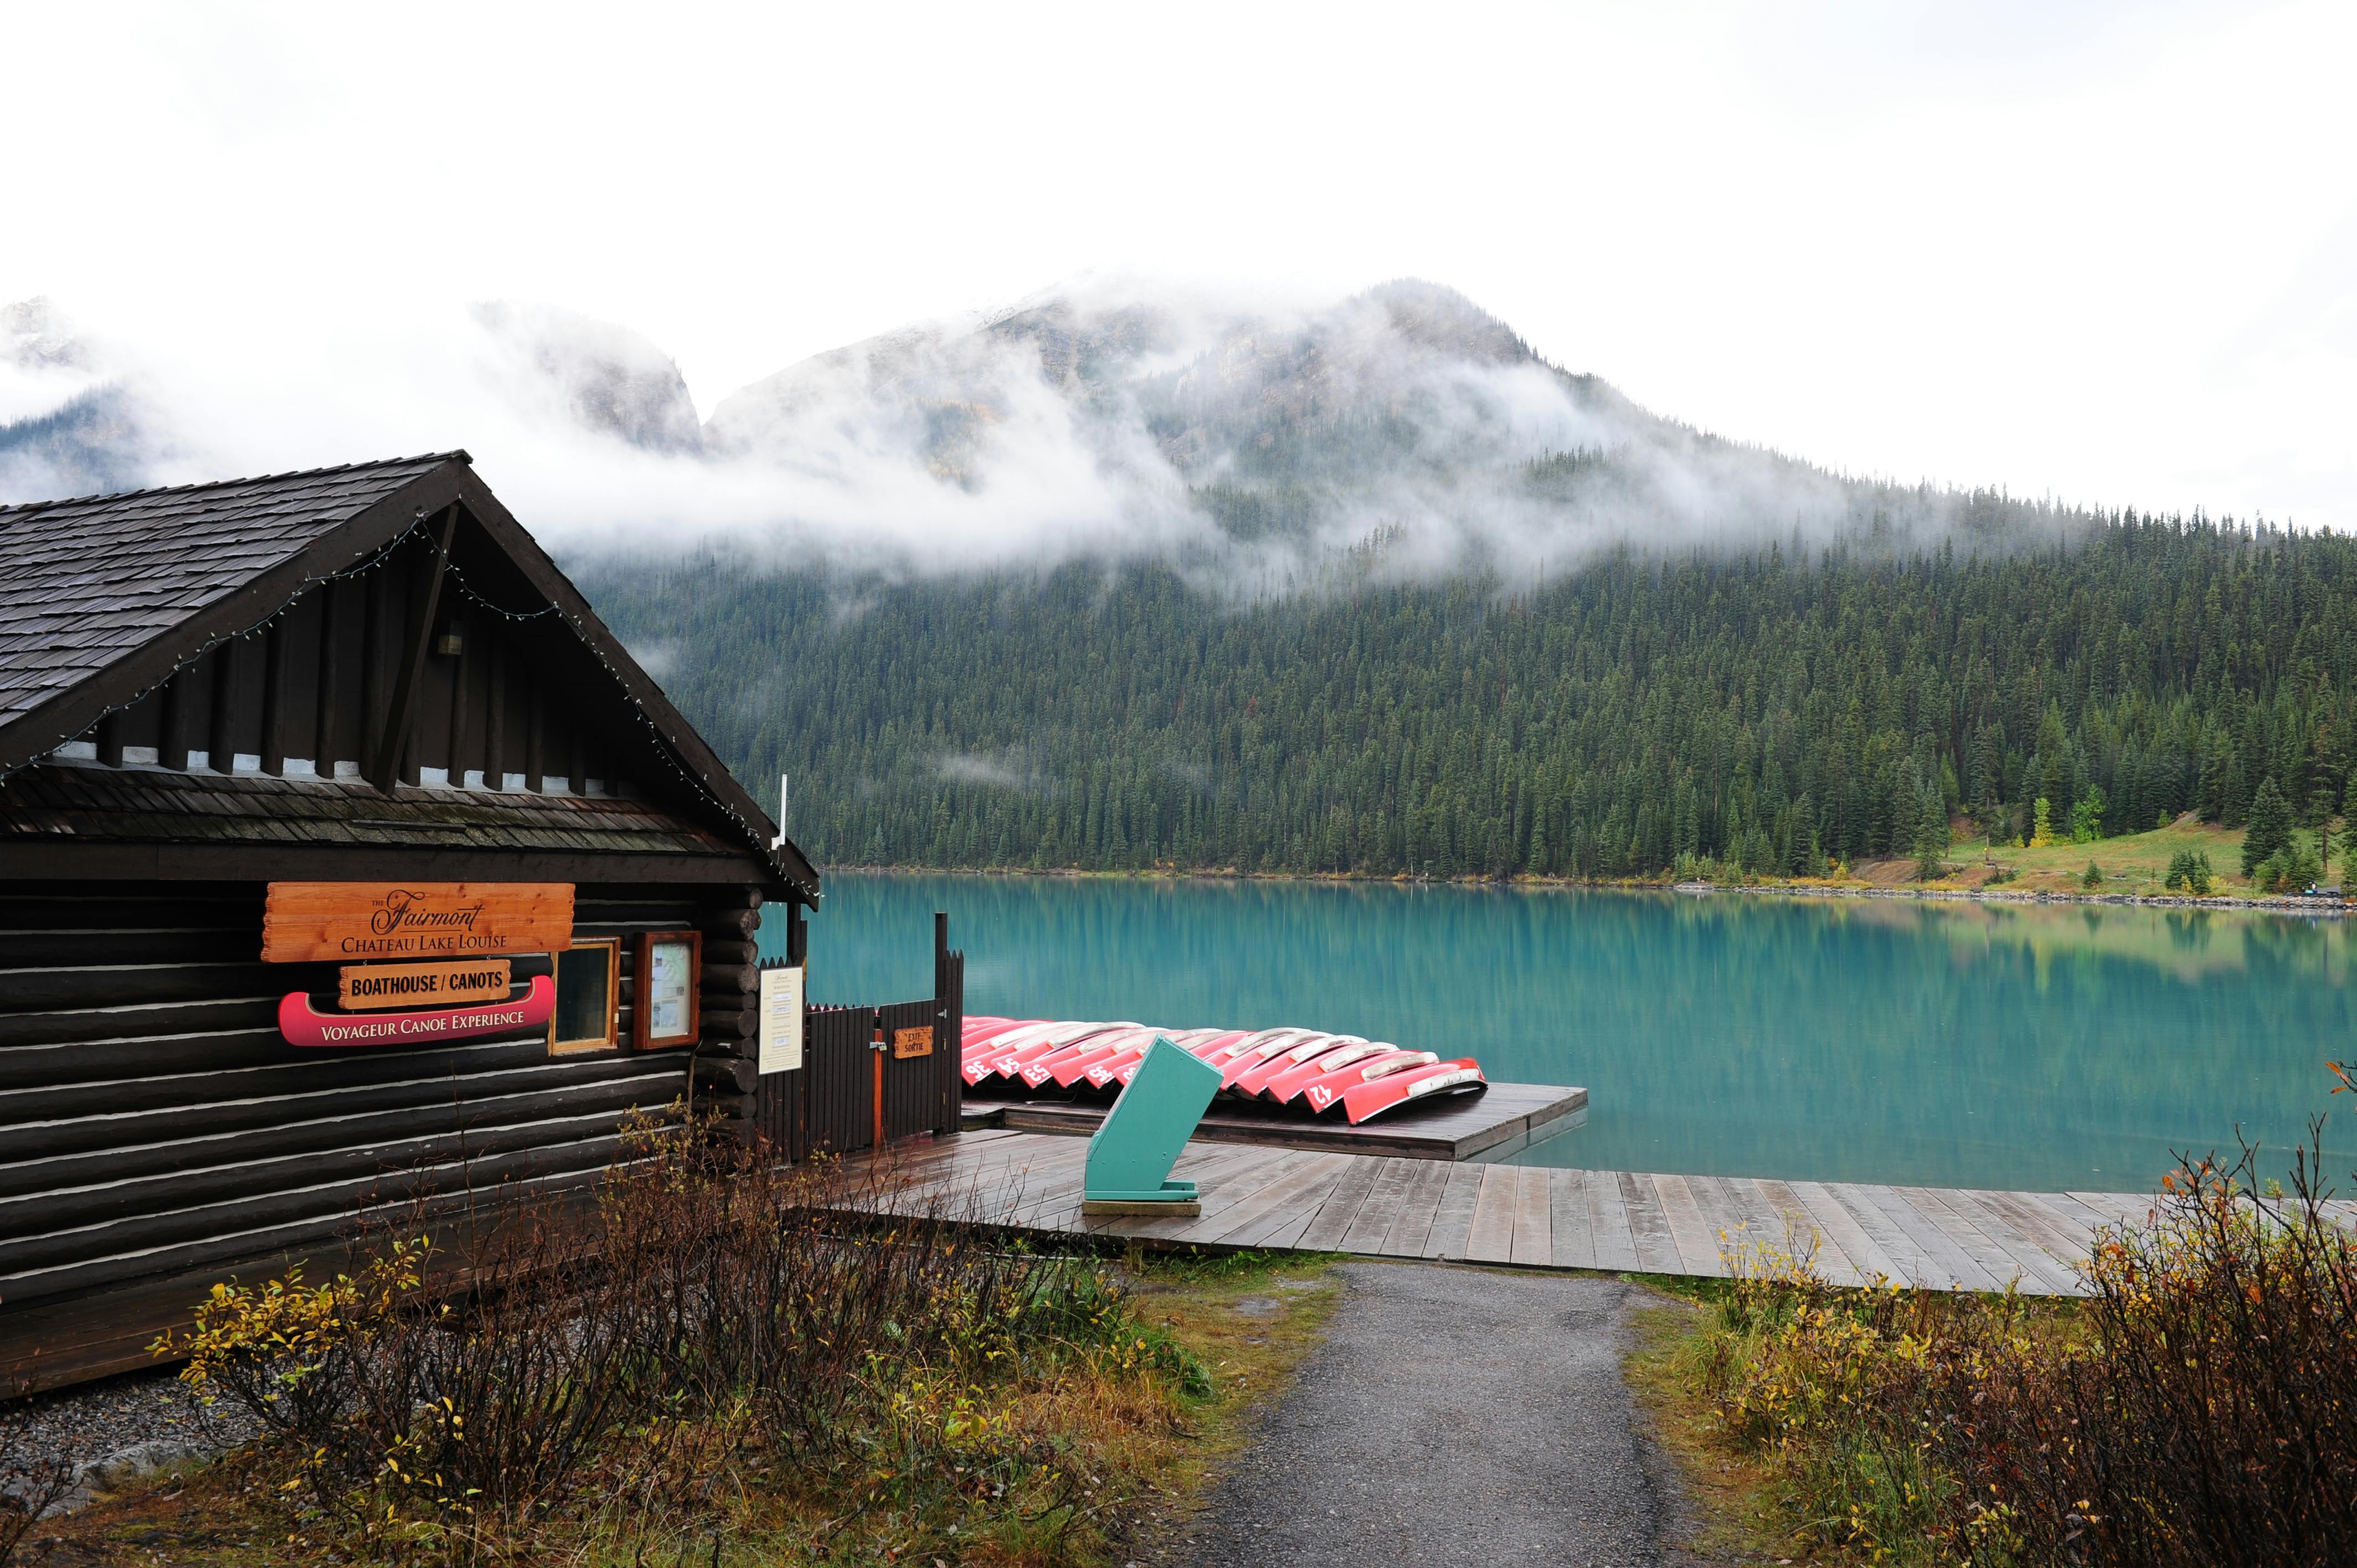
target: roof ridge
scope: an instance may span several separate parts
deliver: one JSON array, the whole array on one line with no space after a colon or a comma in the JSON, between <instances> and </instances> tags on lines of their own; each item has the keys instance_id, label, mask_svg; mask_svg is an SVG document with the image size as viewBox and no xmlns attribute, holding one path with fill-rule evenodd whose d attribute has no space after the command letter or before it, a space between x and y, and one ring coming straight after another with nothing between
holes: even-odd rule
<instances>
[{"instance_id":1,"label":"roof ridge","mask_svg":"<svg viewBox=\"0 0 2357 1568\"><path fill-rule=\"evenodd\" d=\"M204 489L323 477L401 465L456 460L472 466L471 455L462 447L445 451L370 460L305 469L115 492L102 492L87 495L0 505L0 519L51 508L196 491Z\"/></svg>"}]
</instances>

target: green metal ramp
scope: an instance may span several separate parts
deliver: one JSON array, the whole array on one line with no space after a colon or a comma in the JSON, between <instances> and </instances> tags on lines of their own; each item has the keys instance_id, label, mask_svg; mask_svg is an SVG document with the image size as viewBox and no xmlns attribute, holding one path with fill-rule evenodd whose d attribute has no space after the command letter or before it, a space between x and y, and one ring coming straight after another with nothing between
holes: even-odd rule
<instances>
[{"instance_id":1,"label":"green metal ramp","mask_svg":"<svg viewBox=\"0 0 2357 1568\"><path fill-rule=\"evenodd\" d=\"M1143 1214L1166 1216L1200 1213L1194 1182L1168 1179L1172 1167L1222 1083L1222 1070L1161 1036L1155 1037L1137 1070L1090 1141L1084 1173L1083 1214Z\"/></svg>"}]
</instances>

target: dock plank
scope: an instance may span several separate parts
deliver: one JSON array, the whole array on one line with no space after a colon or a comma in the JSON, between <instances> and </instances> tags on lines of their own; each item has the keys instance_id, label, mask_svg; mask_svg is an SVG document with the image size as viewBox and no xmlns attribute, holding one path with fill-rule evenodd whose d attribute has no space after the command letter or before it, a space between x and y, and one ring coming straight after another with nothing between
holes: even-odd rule
<instances>
[{"instance_id":1,"label":"dock plank","mask_svg":"<svg viewBox=\"0 0 2357 1568\"><path fill-rule=\"evenodd\" d=\"M1585 1088L1497 1081L1477 1095L1454 1096L1402 1108L1374 1122L1360 1124L1279 1112L1273 1107L1219 1101L1200 1120L1192 1138L1199 1141L1462 1162L1521 1144L1535 1126L1545 1136L1566 1131L1587 1104ZM1088 1136L1110 1111L1110 1101L969 1096L966 1112L989 1132Z\"/></svg>"},{"instance_id":2,"label":"dock plank","mask_svg":"<svg viewBox=\"0 0 2357 1568\"><path fill-rule=\"evenodd\" d=\"M1288 1149L1231 1177L1202 1200L1202 1218L1178 1234L1181 1240L1204 1240L1239 1246L1235 1237L1266 1214L1273 1214L1297 1197L1287 1182L1304 1169L1321 1169L1330 1176L1341 1171L1341 1165L1319 1165L1334 1157Z\"/></svg>"},{"instance_id":3,"label":"dock plank","mask_svg":"<svg viewBox=\"0 0 2357 1568\"><path fill-rule=\"evenodd\" d=\"M1986 1219L1954 1189L1911 1187L1900 1189L1906 1201L1958 1247L2000 1288L2042 1279L2038 1264L2016 1254L1986 1228Z\"/></svg>"},{"instance_id":4,"label":"dock plank","mask_svg":"<svg viewBox=\"0 0 2357 1568\"><path fill-rule=\"evenodd\" d=\"M1759 1239L1752 1234L1757 1228L1754 1217L1747 1211L1731 1192L1723 1177L1688 1174L1684 1179L1712 1239L1714 1251L1722 1262L1730 1250L1740 1249Z\"/></svg>"},{"instance_id":5,"label":"dock plank","mask_svg":"<svg viewBox=\"0 0 2357 1568\"><path fill-rule=\"evenodd\" d=\"M2050 1212L2067 1228L2084 1230L2091 1240L2098 1228L2117 1223L2112 1216L2090 1208L2063 1192L2025 1192L2017 1196Z\"/></svg>"},{"instance_id":6,"label":"dock plank","mask_svg":"<svg viewBox=\"0 0 2357 1568\"><path fill-rule=\"evenodd\" d=\"M1879 1184L1860 1184L1859 1189L1867 1201L1879 1208L1920 1251L1932 1273L1920 1282L1940 1288L1999 1290L2005 1281L1989 1276L1959 1243L1946 1235L1933 1219L1918 1211L1900 1189Z\"/></svg>"},{"instance_id":7,"label":"dock plank","mask_svg":"<svg viewBox=\"0 0 2357 1568\"><path fill-rule=\"evenodd\" d=\"M1270 1251L1289 1251L1297 1249L1301 1235L1316 1216L1311 1213L1303 1213L1297 1216L1284 1227L1268 1234L1263 1240L1254 1243L1255 1247Z\"/></svg>"},{"instance_id":8,"label":"dock plank","mask_svg":"<svg viewBox=\"0 0 2357 1568\"><path fill-rule=\"evenodd\" d=\"M1992 1200L2004 1195L1957 1189L1942 1189L1940 1200L1974 1217L1982 1233L2012 1259L2024 1274L2023 1289L2066 1294L2076 1286L2075 1272L2053 1253L2035 1224L2024 1224L2007 1206Z\"/></svg>"},{"instance_id":9,"label":"dock plank","mask_svg":"<svg viewBox=\"0 0 2357 1568\"><path fill-rule=\"evenodd\" d=\"M1641 1265L1624 1198L1616 1173L1589 1170L1581 1172L1582 1184L1589 1207L1592 1241L1598 1269L1620 1271L1637 1270Z\"/></svg>"},{"instance_id":10,"label":"dock plank","mask_svg":"<svg viewBox=\"0 0 2357 1568\"><path fill-rule=\"evenodd\" d=\"M1876 1229L1868 1229L1850 1206L1841 1202L1828 1185L1811 1182L1793 1182L1787 1184L1830 1239L1834 1240L1868 1283L1878 1279L1901 1283L1914 1283L1900 1260L1884 1247ZM1875 1227L1888 1230L1888 1222L1875 1210Z\"/></svg>"},{"instance_id":11,"label":"dock plank","mask_svg":"<svg viewBox=\"0 0 2357 1568\"><path fill-rule=\"evenodd\" d=\"M1511 1262L1519 1266L1553 1267L1552 1206L1547 1170L1540 1166L1511 1167L1517 1171L1519 1192L1512 1239Z\"/></svg>"},{"instance_id":12,"label":"dock plank","mask_svg":"<svg viewBox=\"0 0 2357 1568\"><path fill-rule=\"evenodd\" d=\"M1463 1260L1471 1231L1484 1171L1490 1167L1459 1165L1450 1167L1449 1180L1437 1208L1423 1253L1426 1259Z\"/></svg>"},{"instance_id":13,"label":"dock plank","mask_svg":"<svg viewBox=\"0 0 2357 1568\"><path fill-rule=\"evenodd\" d=\"M1245 1146L1219 1146L1219 1152L1200 1160L1182 1155L1173 1174L1198 1182L1199 1223L1222 1214L1264 1187L1286 1167L1286 1152ZM1117 1217L1093 1222L1102 1233L1119 1236L1158 1236L1167 1221L1145 1217Z\"/></svg>"},{"instance_id":14,"label":"dock plank","mask_svg":"<svg viewBox=\"0 0 2357 1568\"><path fill-rule=\"evenodd\" d=\"M2033 1239L2069 1273L2075 1278L2079 1269L2088 1261L2093 1237L2093 1224L2067 1219L2051 1208L2036 1201L2033 1194L2005 1191L1980 1193L1982 1199L2005 1215L2021 1233Z\"/></svg>"},{"instance_id":15,"label":"dock plank","mask_svg":"<svg viewBox=\"0 0 2357 1568\"><path fill-rule=\"evenodd\" d=\"M1279 1200L1264 1197L1293 1174L1311 1163L1314 1157L1302 1151L1256 1151L1258 1157L1231 1167L1223 1179L1201 1190L1200 1217L1181 1230L1184 1240L1217 1241Z\"/></svg>"},{"instance_id":16,"label":"dock plank","mask_svg":"<svg viewBox=\"0 0 2357 1568\"><path fill-rule=\"evenodd\" d=\"M1402 1201L1400 1213L1379 1250L1383 1255L1412 1258L1421 1257L1452 1167L1437 1162L1419 1162L1415 1179Z\"/></svg>"},{"instance_id":17,"label":"dock plank","mask_svg":"<svg viewBox=\"0 0 2357 1568\"><path fill-rule=\"evenodd\" d=\"M1612 1173L1619 1186L1640 1268L1644 1272L1671 1274L1684 1273L1684 1268L1657 1191L1653 1176L1620 1172Z\"/></svg>"},{"instance_id":18,"label":"dock plank","mask_svg":"<svg viewBox=\"0 0 2357 1568\"><path fill-rule=\"evenodd\" d=\"M1380 1252L1384 1240L1400 1217L1402 1204L1417 1165L1435 1164L1395 1157L1384 1157L1367 1197L1337 1246L1340 1251L1356 1253Z\"/></svg>"},{"instance_id":19,"label":"dock plank","mask_svg":"<svg viewBox=\"0 0 2357 1568\"><path fill-rule=\"evenodd\" d=\"M1811 1257L1814 1269L1831 1283L1858 1287L1869 1283L1870 1271L1862 1269L1787 1182L1762 1179L1751 1183L1777 1217L1778 1229L1773 1244L1796 1258Z\"/></svg>"},{"instance_id":20,"label":"dock plank","mask_svg":"<svg viewBox=\"0 0 2357 1568\"><path fill-rule=\"evenodd\" d=\"M1466 1262L1506 1262L1511 1261L1513 1222L1519 1196L1518 1167L1501 1165L1483 1165L1473 1223L1465 1251Z\"/></svg>"},{"instance_id":21,"label":"dock plank","mask_svg":"<svg viewBox=\"0 0 2357 1568\"><path fill-rule=\"evenodd\" d=\"M1683 1266L1682 1272L1689 1275L1710 1277L1723 1276L1726 1272L1716 1236L1694 1193L1691 1178L1679 1175L1653 1176L1652 1185Z\"/></svg>"},{"instance_id":22,"label":"dock plank","mask_svg":"<svg viewBox=\"0 0 2357 1568\"><path fill-rule=\"evenodd\" d=\"M2114 1225L2134 1229L2143 1229L2151 1225L2155 1203L2153 1199L2124 1194L2081 1191L2072 1191L2066 1195Z\"/></svg>"},{"instance_id":23,"label":"dock plank","mask_svg":"<svg viewBox=\"0 0 2357 1568\"><path fill-rule=\"evenodd\" d=\"M1251 1209L1238 1211L1214 1239L1222 1245L1249 1247L1276 1244L1296 1245L1302 1231L1316 1219L1348 1168L1349 1156L1331 1155L1309 1155L1249 1200ZM1278 1237L1294 1239L1279 1244Z\"/></svg>"},{"instance_id":24,"label":"dock plank","mask_svg":"<svg viewBox=\"0 0 2357 1568\"><path fill-rule=\"evenodd\" d=\"M1558 1268L1598 1268L1591 1219L1582 1171L1557 1168L1547 1170L1551 1211L1552 1265Z\"/></svg>"},{"instance_id":25,"label":"dock plank","mask_svg":"<svg viewBox=\"0 0 2357 1568\"><path fill-rule=\"evenodd\" d=\"M1382 1169L1379 1160L1354 1156L1340 1173L1322 1202L1315 1219L1304 1231L1299 1245L1307 1251L1336 1251Z\"/></svg>"}]
</instances>

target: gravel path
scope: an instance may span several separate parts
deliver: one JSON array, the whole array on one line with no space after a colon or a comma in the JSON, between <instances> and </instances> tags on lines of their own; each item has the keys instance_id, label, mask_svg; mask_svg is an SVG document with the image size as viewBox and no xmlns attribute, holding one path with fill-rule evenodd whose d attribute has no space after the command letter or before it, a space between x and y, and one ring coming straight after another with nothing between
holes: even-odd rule
<instances>
[{"instance_id":1,"label":"gravel path","mask_svg":"<svg viewBox=\"0 0 2357 1568\"><path fill-rule=\"evenodd\" d=\"M1222 1482L1171 1559L1206 1568L1397 1563L1426 1568L1493 1568L1523 1563L1634 1568L1700 1563L1673 1544L1691 1534L1691 1520L1671 1461L1649 1439L1620 1371L1638 1288L1604 1278L1496 1273L1467 1268L1360 1262L1337 1266L1344 1293L1318 1348L1233 1473Z\"/></svg>"}]
</instances>

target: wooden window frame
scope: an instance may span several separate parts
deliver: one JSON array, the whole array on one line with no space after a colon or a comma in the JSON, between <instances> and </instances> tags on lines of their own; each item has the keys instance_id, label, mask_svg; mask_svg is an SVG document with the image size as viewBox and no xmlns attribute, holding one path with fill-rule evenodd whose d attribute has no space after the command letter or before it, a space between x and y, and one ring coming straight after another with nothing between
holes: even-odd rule
<instances>
[{"instance_id":1,"label":"wooden window frame","mask_svg":"<svg viewBox=\"0 0 2357 1568\"><path fill-rule=\"evenodd\" d=\"M608 1005L606 1011L606 1030L602 1037L559 1041L557 1034L562 1010L561 1004L552 1011L548 1029L548 1050L552 1058L617 1049L619 1046L619 958L622 940L619 938L576 938L569 951L576 954L585 950L602 947L608 951ZM558 969L567 953L552 953L552 983L558 983Z\"/></svg>"},{"instance_id":2,"label":"wooden window frame","mask_svg":"<svg viewBox=\"0 0 2357 1568\"><path fill-rule=\"evenodd\" d=\"M700 993L702 979L702 937L699 931L684 929L640 932L638 938L633 981L633 1044L637 1050L652 1050L691 1046L700 1038ZM651 974L653 950L657 944L685 943L691 950L685 1032L655 1037L651 1032L652 1009L646 995L647 977Z\"/></svg>"}]
</instances>

